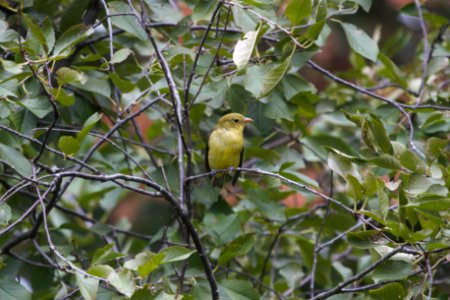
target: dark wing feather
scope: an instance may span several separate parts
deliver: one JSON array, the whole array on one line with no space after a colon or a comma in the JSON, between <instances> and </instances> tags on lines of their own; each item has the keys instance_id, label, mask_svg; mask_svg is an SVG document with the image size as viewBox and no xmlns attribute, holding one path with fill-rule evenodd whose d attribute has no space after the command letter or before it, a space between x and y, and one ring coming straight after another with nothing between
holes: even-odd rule
<instances>
[{"instance_id":1,"label":"dark wing feather","mask_svg":"<svg viewBox=\"0 0 450 300\"><path fill-rule=\"evenodd\" d=\"M236 185L235 184L237 181L240 175L240 171L238 170L239 171L235 171L235 173L232 179L232 185ZM240 153L240 158L238 167L241 168L242 166L244 154L244 148L243 148Z\"/></svg>"}]
</instances>

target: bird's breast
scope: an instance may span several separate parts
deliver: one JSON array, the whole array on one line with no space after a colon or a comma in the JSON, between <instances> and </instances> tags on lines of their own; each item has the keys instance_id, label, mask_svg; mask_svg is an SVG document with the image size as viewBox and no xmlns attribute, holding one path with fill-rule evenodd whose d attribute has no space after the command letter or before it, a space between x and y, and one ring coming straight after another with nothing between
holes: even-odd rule
<instances>
[{"instance_id":1,"label":"bird's breast","mask_svg":"<svg viewBox=\"0 0 450 300\"><path fill-rule=\"evenodd\" d=\"M208 145L209 147L208 160L210 168L218 170L221 169L225 169L231 167L236 167L239 165L240 155L244 144L242 132L229 130L225 129L216 129L210 134Z\"/></svg>"}]
</instances>

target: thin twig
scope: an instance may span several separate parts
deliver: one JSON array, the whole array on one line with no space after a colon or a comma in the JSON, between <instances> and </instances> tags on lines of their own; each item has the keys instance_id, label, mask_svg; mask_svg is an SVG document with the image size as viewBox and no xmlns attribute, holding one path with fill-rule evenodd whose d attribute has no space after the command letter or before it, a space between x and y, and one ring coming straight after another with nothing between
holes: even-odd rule
<instances>
[{"instance_id":1,"label":"thin twig","mask_svg":"<svg viewBox=\"0 0 450 300\"><path fill-rule=\"evenodd\" d=\"M426 83L426 79L428 74L428 66L429 62L428 58L430 55L431 51L429 45L428 38L428 34L425 22L423 15L422 8L420 3L419 0L414 0L417 12L418 12L419 21L423 37L424 52L424 56L422 64L422 70L421 83L418 91L418 95L417 99L416 104L417 105L421 102L423 93L422 93Z\"/></svg>"},{"instance_id":2,"label":"thin twig","mask_svg":"<svg viewBox=\"0 0 450 300\"><path fill-rule=\"evenodd\" d=\"M207 27L206 31L204 33L201 41L195 56L193 64L192 69L188 78L188 79L185 90L185 105L190 108L189 101L189 94L191 86L195 73L200 56L202 54L203 48L214 21L222 5L222 0L219 0L217 3ZM192 102L194 102L196 97L192 98ZM217 50L217 52L220 47L221 41ZM206 73L205 78L208 77ZM225 26L226 28L226 23ZM213 60L214 62L214 57Z\"/></svg>"},{"instance_id":3,"label":"thin twig","mask_svg":"<svg viewBox=\"0 0 450 300\"><path fill-rule=\"evenodd\" d=\"M284 182L288 184L307 191L333 203L344 210L353 214L354 212L352 209L343 204L339 201L320 192L310 187L287 178L279 174L266 171L259 169L253 168L255 169L247 168L231 168L233 169L216 170L215 169L213 173L225 173L231 171L238 171L245 172L251 174L257 174L277 178ZM186 178L187 181L196 180L207 177L213 174L210 172L204 173Z\"/></svg>"},{"instance_id":4,"label":"thin twig","mask_svg":"<svg viewBox=\"0 0 450 300\"><path fill-rule=\"evenodd\" d=\"M40 262L36 262L22 257L13 253L14 252L8 251L6 254L17 260L24 262L25 264L37 267L50 269L54 269L54 266L49 264L45 264Z\"/></svg>"},{"instance_id":5,"label":"thin twig","mask_svg":"<svg viewBox=\"0 0 450 300\"><path fill-rule=\"evenodd\" d=\"M343 288L352 283L363 278L366 275L371 272L382 263L384 262L399 252L403 249L403 246L399 246L391 251L390 253L385 256L381 258L371 265L365 269L346 280L339 283L339 284L332 288L326 291L321 293L316 296L311 298L310 300L313 300L324 299L340 292Z\"/></svg>"},{"instance_id":6,"label":"thin twig","mask_svg":"<svg viewBox=\"0 0 450 300\"><path fill-rule=\"evenodd\" d=\"M425 263L427 274L426 278L428 279L428 289L427 300L431 300L432 296L433 282L433 274L432 269L430 264L429 255L425 255Z\"/></svg>"},{"instance_id":7,"label":"thin twig","mask_svg":"<svg viewBox=\"0 0 450 300\"><path fill-rule=\"evenodd\" d=\"M197 251L204 267L204 270L211 288L212 297L214 300L219 299L218 287L208 258L203 245L197 231L182 207L172 194L158 184L150 180L141 177L119 174L108 175L104 174L99 175L93 174L89 174L73 171L68 171L52 174L46 176L56 176L59 178L67 177L72 179L75 178L82 178L90 180L94 180L100 182L106 182L110 181L115 183L122 187L145 194L149 193L146 190L134 187L118 182L118 180L121 180L139 183L143 184L159 192L171 205L174 209L177 215L187 229L192 238Z\"/></svg>"}]
</instances>

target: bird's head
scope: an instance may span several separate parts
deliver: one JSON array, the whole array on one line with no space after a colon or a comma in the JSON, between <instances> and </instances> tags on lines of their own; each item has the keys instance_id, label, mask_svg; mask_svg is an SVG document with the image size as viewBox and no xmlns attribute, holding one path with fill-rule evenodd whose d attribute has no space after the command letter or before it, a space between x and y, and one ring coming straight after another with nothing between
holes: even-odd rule
<instances>
[{"instance_id":1,"label":"bird's head","mask_svg":"<svg viewBox=\"0 0 450 300\"><path fill-rule=\"evenodd\" d=\"M216 128L234 129L243 130L246 124L253 122L253 120L242 115L238 113L230 113L221 117L218 122Z\"/></svg>"}]
</instances>

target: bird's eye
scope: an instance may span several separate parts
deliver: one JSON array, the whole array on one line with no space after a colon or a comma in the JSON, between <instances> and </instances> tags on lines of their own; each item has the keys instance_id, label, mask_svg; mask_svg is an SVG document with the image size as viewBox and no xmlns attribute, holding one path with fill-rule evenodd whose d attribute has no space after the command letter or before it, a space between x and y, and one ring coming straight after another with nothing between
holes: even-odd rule
<instances>
[{"instance_id":1,"label":"bird's eye","mask_svg":"<svg viewBox=\"0 0 450 300\"><path fill-rule=\"evenodd\" d=\"M233 119L234 124L235 123L238 123L239 121L239 119Z\"/></svg>"}]
</instances>

